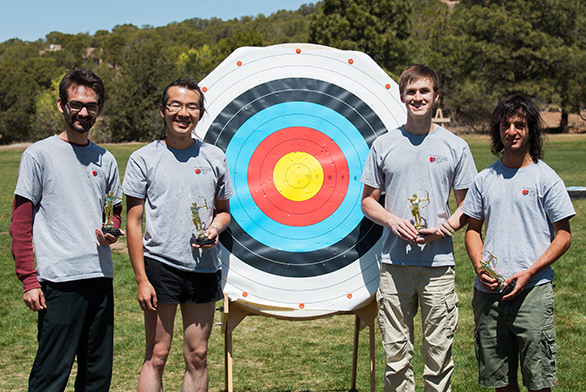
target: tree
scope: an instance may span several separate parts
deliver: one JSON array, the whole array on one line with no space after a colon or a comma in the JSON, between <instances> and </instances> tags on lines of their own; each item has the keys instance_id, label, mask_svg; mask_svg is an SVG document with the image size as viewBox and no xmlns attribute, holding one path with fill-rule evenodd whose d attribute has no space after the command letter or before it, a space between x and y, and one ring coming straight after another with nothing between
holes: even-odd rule
<instances>
[{"instance_id":1,"label":"tree","mask_svg":"<svg viewBox=\"0 0 586 392\"><path fill-rule=\"evenodd\" d=\"M126 38L121 34L115 33L110 35L103 41L102 45L103 51L102 56L104 61L105 61L113 67L116 68L118 67L122 54L127 42Z\"/></svg>"},{"instance_id":2,"label":"tree","mask_svg":"<svg viewBox=\"0 0 586 392\"><path fill-rule=\"evenodd\" d=\"M112 30L112 34L120 34L126 37L127 39L139 32L140 32L140 29L132 24L124 24L122 25L116 25Z\"/></svg>"},{"instance_id":3,"label":"tree","mask_svg":"<svg viewBox=\"0 0 586 392\"><path fill-rule=\"evenodd\" d=\"M464 104L466 100L457 98L466 97L465 90L473 97L472 102L484 101L493 107L500 98L517 93L536 98L541 102L550 102L557 101L562 107L562 131L567 125L567 112L576 106L572 104L571 89L568 82L578 70L570 66L577 54L574 42L576 38L579 2L572 0L491 0L463 0L456 7L450 21L454 36L451 39L450 58L457 66L456 73L451 81L455 98L452 103L457 106Z\"/></svg>"},{"instance_id":4,"label":"tree","mask_svg":"<svg viewBox=\"0 0 586 392\"><path fill-rule=\"evenodd\" d=\"M91 37L89 45L96 48L104 46L103 45L104 41L108 38L110 34L108 30L97 30L95 34Z\"/></svg>"},{"instance_id":5,"label":"tree","mask_svg":"<svg viewBox=\"0 0 586 392\"><path fill-rule=\"evenodd\" d=\"M115 142L128 141L151 141L160 133L162 126L158 111L160 96L164 87L177 77L174 60L162 41L161 42L153 31L141 33L125 50L120 61L120 70L112 79L107 78L111 98L107 103L104 112L108 119L111 140Z\"/></svg>"},{"instance_id":6,"label":"tree","mask_svg":"<svg viewBox=\"0 0 586 392\"><path fill-rule=\"evenodd\" d=\"M235 50L240 47L245 46L266 46L266 43L263 38L261 33L254 29L250 29L248 30L239 30L234 34L220 40L216 46L216 53L215 60L218 65L221 62Z\"/></svg>"},{"instance_id":7,"label":"tree","mask_svg":"<svg viewBox=\"0 0 586 392\"><path fill-rule=\"evenodd\" d=\"M450 36L450 11L447 4L439 0L413 0L413 10L414 26L412 35L410 38L414 49L413 56L413 63L424 64L430 66L438 74L440 85L440 97L437 105L442 108L444 115L451 117L455 115L454 111L447 105L445 101L451 94L452 87L448 82L453 79L453 76L457 68L458 58L451 57Z\"/></svg>"},{"instance_id":8,"label":"tree","mask_svg":"<svg viewBox=\"0 0 586 392\"><path fill-rule=\"evenodd\" d=\"M205 45L197 49L189 49L185 52L183 52L178 56L177 63L177 71L181 78L190 78L199 81L209 74L217 65L213 58L213 53L208 45Z\"/></svg>"},{"instance_id":9,"label":"tree","mask_svg":"<svg viewBox=\"0 0 586 392\"><path fill-rule=\"evenodd\" d=\"M42 91L37 95L35 105L36 114L34 123L32 127L33 133L33 140L38 140L60 132L64 129L64 124L63 115L57 110L57 100L59 96L59 84L64 74L54 79L50 82L50 88Z\"/></svg>"},{"instance_id":10,"label":"tree","mask_svg":"<svg viewBox=\"0 0 586 392\"><path fill-rule=\"evenodd\" d=\"M54 58L46 57L32 57L25 60L20 63L20 69L26 74L31 75L41 89L49 89L52 85L52 80L63 73L64 69L58 66L57 62Z\"/></svg>"},{"instance_id":11,"label":"tree","mask_svg":"<svg viewBox=\"0 0 586 392\"><path fill-rule=\"evenodd\" d=\"M0 64L15 64L21 61L23 61L29 58L38 56L39 50L41 48L39 44L35 43L24 42L19 39L11 39L0 44Z\"/></svg>"},{"instance_id":12,"label":"tree","mask_svg":"<svg viewBox=\"0 0 586 392\"><path fill-rule=\"evenodd\" d=\"M413 27L411 0L382 0L378 1L366 0L324 0L321 4L321 9L318 15L314 17L309 27L309 42L335 47L340 49L362 51L368 54L380 65L387 70L398 74L410 63L409 42Z\"/></svg>"},{"instance_id":13,"label":"tree","mask_svg":"<svg viewBox=\"0 0 586 392\"><path fill-rule=\"evenodd\" d=\"M31 76L22 72L15 67L8 65L0 65L0 144L8 144L17 141L29 140L31 133L31 125L34 118L35 110L35 95L38 89L36 84Z\"/></svg>"}]
</instances>

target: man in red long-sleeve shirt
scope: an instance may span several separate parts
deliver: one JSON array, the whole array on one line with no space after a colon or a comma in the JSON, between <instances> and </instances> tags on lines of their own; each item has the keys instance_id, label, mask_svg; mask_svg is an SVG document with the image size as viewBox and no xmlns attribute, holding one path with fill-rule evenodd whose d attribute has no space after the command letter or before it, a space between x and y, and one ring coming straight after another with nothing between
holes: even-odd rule
<instances>
[{"instance_id":1,"label":"man in red long-sleeve shirt","mask_svg":"<svg viewBox=\"0 0 586 392\"><path fill-rule=\"evenodd\" d=\"M40 141L27 148L21 157L10 231L17 275L23 283L23 300L30 309L39 312L38 327L38 350L29 379L29 391L61 391L65 389L73 361L77 357L78 369L75 385L75 391L108 391L111 379L113 346L113 313L112 260L109 246L118 239L110 234L103 234L100 228L106 194L112 192L117 197L122 196L116 161L110 153L88 140L88 134L104 106L105 88L100 78L91 71L77 68L67 74L60 83L57 109L64 115L65 125L63 132ZM114 224L120 225L121 204L114 207Z\"/></svg>"}]
</instances>

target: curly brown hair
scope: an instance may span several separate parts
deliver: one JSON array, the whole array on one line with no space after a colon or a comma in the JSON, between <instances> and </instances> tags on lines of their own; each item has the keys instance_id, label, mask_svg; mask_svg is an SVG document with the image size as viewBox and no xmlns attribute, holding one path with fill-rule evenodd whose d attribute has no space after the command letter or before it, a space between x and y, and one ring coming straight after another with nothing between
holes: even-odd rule
<instances>
[{"instance_id":1,"label":"curly brown hair","mask_svg":"<svg viewBox=\"0 0 586 392\"><path fill-rule=\"evenodd\" d=\"M523 117L527 123L529 134L529 152L534 162L536 162L543 157L543 121L540 115L539 110L534 102L520 95L517 95L506 98L499 102L492 115L490 128L489 132L491 137L491 151L495 156L500 157L504 149L500 133L500 124L516 114Z\"/></svg>"}]
</instances>

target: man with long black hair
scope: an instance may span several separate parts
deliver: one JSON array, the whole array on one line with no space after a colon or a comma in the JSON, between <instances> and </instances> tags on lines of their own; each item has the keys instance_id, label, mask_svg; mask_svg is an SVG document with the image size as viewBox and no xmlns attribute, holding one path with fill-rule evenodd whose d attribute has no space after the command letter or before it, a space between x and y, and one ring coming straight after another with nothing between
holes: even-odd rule
<instances>
[{"instance_id":1,"label":"man with long black hair","mask_svg":"<svg viewBox=\"0 0 586 392\"><path fill-rule=\"evenodd\" d=\"M524 385L531 391L549 391L556 383L556 348L553 315L554 303L552 281L554 273L551 266L571 245L571 236L569 220L575 212L562 179L543 161L542 121L537 106L530 100L520 96L513 96L500 102L492 115L490 131L493 153L501 158L477 175L462 207L462 212L470 218L466 238L466 247L477 275L472 302L476 325L475 336L480 385L500 391L519 391L517 380L517 368L520 361ZM482 268L484 251L496 258L498 264L490 266L504 278L504 283ZM482 226L486 221L486 238L482 240Z\"/></svg>"}]
</instances>

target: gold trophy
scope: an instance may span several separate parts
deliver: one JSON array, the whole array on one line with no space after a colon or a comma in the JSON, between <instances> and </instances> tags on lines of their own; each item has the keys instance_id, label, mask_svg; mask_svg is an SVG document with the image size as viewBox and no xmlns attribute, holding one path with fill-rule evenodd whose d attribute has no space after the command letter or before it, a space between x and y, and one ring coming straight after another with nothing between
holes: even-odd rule
<instances>
[{"instance_id":1,"label":"gold trophy","mask_svg":"<svg viewBox=\"0 0 586 392\"><path fill-rule=\"evenodd\" d=\"M205 229L203 224L201 220L200 211L202 209L208 210L207 200L204 197L200 196L198 197L204 200L204 205L198 205L197 202L192 203L191 209L192 215L192 220L194 224L195 228L194 239L195 244L202 246L215 243L216 239L209 239L205 233Z\"/></svg>"},{"instance_id":2,"label":"gold trophy","mask_svg":"<svg viewBox=\"0 0 586 392\"><path fill-rule=\"evenodd\" d=\"M413 216L414 220L414 225L418 232L424 227L423 222L421 215L421 209L427 207L430 203L429 194L426 190L420 189L426 192L427 196L426 198L419 198L416 193L410 198L408 198L411 204L411 212ZM427 202L427 204L421 206L421 202Z\"/></svg>"},{"instance_id":3,"label":"gold trophy","mask_svg":"<svg viewBox=\"0 0 586 392\"><path fill-rule=\"evenodd\" d=\"M498 281L503 287L507 279L496 269L496 267L498 260L496 256L492 255L492 253L488 251L483 251L482 255L482 259L479 264L481 264L479 269L486 272L490 276Z\"/></svg>"},{"instance_id":4,"label":"gold trophy","mask_svg":"<svg viewBox=\"0 0 586 392\"><path fill-rule=\"evenodd\" d=\"M104 208L105 222L101 229L104 234L111 234L115 236L120 236L121 232L119 228L114 227L113 220L113 208L116 202L122 200L122 198L116 197L114 196L113 192L108 192L110 193L106 194Z\"/></svg>"},{"instance_id":5,"label":"gold trophy","mask_svg":"<svg viewBox=\"0 0 586 392\"><path fill-rule=\"evenodd\" d=\"M506 279L496 268L498 261L497 257L488 251L483 251L482 255L482 259L480 262L480 270L485 271L488 275L497 280L504 289L501 295L505 295L512 291L515 288L516 282L512 281L509 285L505 287Z\"/></svg>"}]
</instances>

